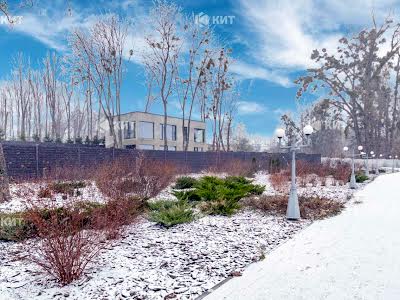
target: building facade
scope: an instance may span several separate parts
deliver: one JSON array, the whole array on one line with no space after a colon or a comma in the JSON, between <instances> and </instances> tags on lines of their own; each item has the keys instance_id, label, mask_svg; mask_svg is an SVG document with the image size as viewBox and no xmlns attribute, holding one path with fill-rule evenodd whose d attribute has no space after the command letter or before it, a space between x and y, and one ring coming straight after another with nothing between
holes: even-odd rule
<instances>
[{"instance_id":1,"label":"building facade","mask_svg":"<svg viewBox=\"0 0 400 300\"><path fill-rule=\"evenodd\" d=\"M122 143L124 148L148 150L164 150L164 116L157 114L141 112L129 112L131 113L121 114L122 132ZM190 132L187 132L187 120L185 120L185 128L183 133L182 128L182 119L168 116L167 121L167 142L169 151L182 151L184 138L188 140L188 151L207 151L206 138L206 126L205 122L191 120ZM106 147L112 147L114 143L108 129L105 134L105 140ZM103 128L107 127L105 122Z\"/></svg>"}]
</instances>

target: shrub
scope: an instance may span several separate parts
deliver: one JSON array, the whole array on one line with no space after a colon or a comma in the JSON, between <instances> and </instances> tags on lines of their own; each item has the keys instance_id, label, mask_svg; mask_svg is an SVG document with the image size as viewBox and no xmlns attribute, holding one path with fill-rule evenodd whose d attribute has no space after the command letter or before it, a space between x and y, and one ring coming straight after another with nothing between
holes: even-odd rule
<instances>
[{"instance_id":1,"label":"shrub","mask_svg":"<svg viewBox=\"0 0 400 300\"><path fill-rule=\"evenodd\" d=\"M237 201L246 196L251 195L255 195L260 194L264 191L264 187L259 185L254 185L248 180L243 177L228 177L224 179L219 178L211 176L205 176L199 180L195 186L195 191L187 191L179 194L175 194L178 198L182 200L197 201L211 201L225 199L231 199Z\"/></svg>"},{"instance_id":2,"label":"shrub","mask_svg":"<svg viewBox=\"0 0 400 300\"><path fill-rule=\"evenodd\" d=\"M110 200L106 205L94 208L91 214L91 228L104 230L107 239L115 239L120 236L123 225L127 225L132 223L143 209L143 203L140 199L133 197L127 197L117 200Z\"/></svg>"},{"instance_id":3,"label":"shrub","mask_svg":"<svg viewBox=\"0 0 400 300\"><path fill-rule=\"evenodd\" d=\"M270 175L269 179L272 186L276 191L280 191L281 192L285 191L290 178L289 177L287 174L280 172L282 173L275 173Z\"/></svg>"},{"instance_id":4,"label":"shrub","mask_svg":"<svg viewBox=\"0 0 400 300\"><path fill-rule=\"evenodd\" d=\"M358 183L362 183L368 180L370 178L364 174L357 173L355 177L356 177L356 182Z\"/></svg>"},{"instance_id":5,"label":"shrub","mask_svg":"<svg viewBox=\"0 0 400 300\"><path fill-rule=\"evenodd\" d=\"M272 158L269 160L268 167L268 171L270 174L279 173L281 171L282 167L281 162L279 158Z\"/></svg>"},{"instance_id":6,"label":"shrub","mask_svg":"<svg viewBox=\"0 0 400 300\"><path fill-rule=\"evenodd\" d=\"M79 213L81 221L78 227L82 230L104 230L106 237L110 239L118 237L121 229L121 226L132 223L143 209L143 202L134 198L126 198L118 201L112 200L105 204L101 204L96 202L76 202L70 206L45 208L32 208L26 212L13 214L0 214L0 221L6 220L0 224L0 239L17 241L32 237L38 236L38 230L35 224L32 220L31 215L38 215L42 220L49 221L54 216L61 222L66 219L71 219L74 214ZM16 222L12 221L16 218Z\"/></svg>"},{"instance_id":7,"label":"shrub","mask_svg":"<svg viewBox=\"0 0 400 300\"><path fill-rule=\"evenodd\" d=\"M52 196L52 194L51 190L47 187L43 187L39 189L38 193L38 197L41 198L51 198Z\"/></svg>"},{"instance_id":8,"label":"shrub","mask_svg":"<svg viewBox=\"0 0 400 300\"><path fill-rule=\"evenodd\" d=\"M213 201L203 202L199 205L199 206L202 212L212 215L221 215L228 216L232 215L238 211L241 207L239 203L236 199L228 199L220 198Z\"/></svg>"},{"instance_id":9,"label":"shrub","mask_svg":"<svg viewBox=\"0 0 400 300\"><path fill-rule=\"evenodd\" d=\"M195 178L185 176L177 179L175 184L173 188L176 189L186 189L193 188L197 181Z\"/></svg>"},{"instance_id":10,"label":"shrub","mask_svg":"<svg viewBox=\"0 0 400 300\"><path fill-rule=\"evenodd\" d=\"M286 212L288 201L288 196L275 195L273 196L250 197L244 200L245 205L271 214L282 215L286 214Z\"/></svg>"},{"instance_id":11,"label":"shrub","mask_svg":"<svg viewBox=\"0 0 400 300\"><path fill-rule=\"evenodd\" d=\"M251 184L251 181L243 177L237 177L233 176L223 179L211 176L207 176L198 180L193 190L187 191L175 191L174 194L180 201L200 202L199 207L203 212L210 214L230 215L237 211L240 207L239 200L246 196L262 194L265 188L263 186Z\"/></svg>"},{"instance_id":12,"label":"shrub","mask_svg":"<svg viewBox=\"0 0 400 300\"><path fill-rule=\"evenodd\" d=\"M147 199L155 196L162 190L168 186L178 171L174 165L168 162L158 161L147 159L141 154L136 160L129 161L125 160L119 160L99 166L95 176L95 180L98 187L104 194L114 199L121 199L125 197L135 196L143 199Z\"/></svg>"},{"instance_id":13,"label":"shrub","mask_svg":"<svg viewBox=\"0 0 400 300\"><path fill-rule=\"evenodd\" d=\"M0 240L11 241L19 241L33 236L34 229L32 225L25 221L23 213L0 213Z\"/></svg>"},{"instance_id":14,"label":"shrub","mask_svg":"<svg viewBox=\"0 0 400 300\"><path fill-rule=\"evenodd\" d=\"M196 190L192 190L188 191L173 191L172 193L178 200L192 202L197 201L201 201L201 197L198 195Z\"/></svg>"},{"instance_id":15,"label":"shrub","mask_svg":"<svg viewBox=\"0 0 400 300\"><path fill-rule=\"evenodd\" d=\"M316 197L307 197L299 196L299 202L301 217L305 219L321 219L339 214L344 207L343 204L337 201ZM244 201L245 205L266 212L276 215L286 215L288 200L288 196L262 196L258 198L249 198Z\"/></svg>"},{"instance_id":16,"label":"shrub","mask_svg":"<svg viewBox=\"0 0 400 300\"><path fill-rule=\"evenodd\" d=\"M299 201L301 216L306 219L322 219L336 215L340 213L344 208L343 203L336 201L318 197L299 197Z\"/></svg>"},{"instance_id":17,"label":"shrub","mask_svg":"<svg viewBox=\"0 0 400 300\"><path fill-rule=\"evenodd\" d=\"M162 200L164 201L159 201L148 204L150 209L149 219L154 222L168 228L175 225L190 222L194 220L194 214L192 209L187 202L181 201L174 201Z\"/></svg>"},{"instance_id":18,"label":"shrub","mask_svg":"<svg viewBox=\"0 0 400 300\"><path fill-rule=\"evenodd\" d=\"M86 187L86 183L83 181L60 182L55 182L49 185L49 188L54 192L58 194L64 194L73 196L78 190L78 189Z\"/></svg>"},{"instance_id":19,"label":"shrub","mask_svg":"<svg viewBox=\"0 0 400 300\"><path fill-rule=\"evenodd\" d=\"M53 277L60 283L64 285L68 284L75 280L80 278L88 263L93 260L104 245L100 233L92 230L81 230L86 221L84 216L77 207L63 209L69 213L64 218L60 220L60 211L56 209L49 209L45 217L39 209L31 209L25 216L27 220L34 225L38 236L41 239L34 243L25 244L28 253L27 259L40 267L44 272Z\"/></svg>"},{"instance_id":20,"label":"shrub","mask_svg":"<svg viewBox=\"0 0 400 300\"><path fill-rule=\"evenodd\" d=\"M213 173L225 173L231 176L239 176L252 177L258 168L257 162L254 158L252 161L248 161L239 159L230 159L226 160L217 162L208 168L207 171Z\"/></svg>"}]
</instances>

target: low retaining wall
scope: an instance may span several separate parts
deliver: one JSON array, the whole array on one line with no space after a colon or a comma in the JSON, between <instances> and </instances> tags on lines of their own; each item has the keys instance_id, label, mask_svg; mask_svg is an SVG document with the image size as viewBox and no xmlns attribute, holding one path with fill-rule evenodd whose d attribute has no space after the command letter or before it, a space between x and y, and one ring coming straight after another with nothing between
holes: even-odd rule
<instances>
[{"instance_id":1,"label":"low retaining wall","mask_svg":"<svg viewBox=\"0 0 400 300\"><path fill-rule=\"evenodd\" d=\"M141 152L148 158L156 160L164 160L184 166L195 172L208 168L213 165L223 163L230 160L239 160L248 161L256 164L256 168L268 169L272 166L282 166L287 164L290 160L290 155L286 153L244 152L195 152L173 151L141 150L105 148L97 146L76 145L48 143L12 142L2 142L6 164L9 176L14 179L31 178L41 177L48 171L54 168L61 167L75 166L84 167L92 167L103 162L120 158L129 159L135 159ZM297 156L299 160L303 160L316 163L321 162L321 155L317 154L309 154L299 153Z\"/></svg>"}]
</instances>

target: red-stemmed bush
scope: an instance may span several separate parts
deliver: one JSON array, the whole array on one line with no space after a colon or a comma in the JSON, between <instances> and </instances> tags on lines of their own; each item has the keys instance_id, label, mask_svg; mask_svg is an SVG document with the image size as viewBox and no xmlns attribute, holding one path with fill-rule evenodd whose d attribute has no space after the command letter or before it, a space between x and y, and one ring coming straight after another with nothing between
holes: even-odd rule
<instances>
[{"instance_id":1,"label":"red-stemmed bush","mask_svg":"<svg viewBox=\"0 0 400 300\"><path fill-rule=\"evenodd\" d=\"M272 186L276 191L283 192L287 191L287 186L290 179L290 177L287 173L283 172L278 173L270 174L270 182Z\"/></svg>"},{"instance_id":2,"label":"red-stemmed bush","mask_svg":"<svg viewBox=\"0 0 400 300\"><path fill-rule=\"evenodd\" d=\"M60 209L54 208L43 210L43 208L32 207L25 215L25 220L34 226L37 240L28 242L25 245L28 252L27 259L40 267L45 272L56 279L60 284L65 285L81 277L87 266L96 256L105 244L101 232L93 230L82 230L87 220L87 216L80 211L78 207L71 207Z\"/></svg>"},{"instance_id":3,"label":"red-stemmed bush","mask_svg":"<svg viewBox=\"0 0 400 300\"><path fill-rule=\"evenodd\" d=\"M159 161L146 158L142 155L133 160L125 160L121 159L99 166L94 176L98 188L106 195L115 200L122 199L128 197L137 197L144 200L155 196L170 184L174 179L178 172L178 168L172 163L164 161Z\"/></svg>"},{"instance_id":4,"label":"red-stemmed bush","mask_svg":"<svg viewBox=\"0 0 400 300\"><path fill-rule=\"evenodd\" d=\"M214 163L207 168L207 172L214 173L225 173L230 176L237 176L252 177L258 169L257 162L253 160L248 161L240 159L230 159Z\"/></svg>"}]
</instances>

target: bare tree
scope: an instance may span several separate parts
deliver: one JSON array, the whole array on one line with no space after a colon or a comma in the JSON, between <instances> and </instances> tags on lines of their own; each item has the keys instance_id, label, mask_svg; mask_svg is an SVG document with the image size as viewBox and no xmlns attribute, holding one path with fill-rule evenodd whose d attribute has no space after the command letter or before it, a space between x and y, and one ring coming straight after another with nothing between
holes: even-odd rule
<instances>
[{"instance_id":1,"label":"bare tree","mask_svg":"<svg viewBox=\"0 0 400 300\"><path fill-rule=\"evenodd\" d=\"M125 43L128 27L127 23L116 16L114 15L99 19L90 29L88 33L78 30L74 30L70 38L70 42L73 52L71 59L75 72L84 80L88 78L95 89L101 111L108 123L111 135L113 136L115 147L122 147L121 101L121 86L123 78L124 67L124 57L133 54L131 49L125 54Z\"/></svg>"},{"instance_id":2,"label":"bare tree","mask_svg":"<svg viewBox=\"0 0 400 300\"><path fill-rule=\"evenodd\" d=\"M50 135L46 128L46 132L46 136L50 136L53 140L61 138L61 102L58 96L58 90L60 86L60 82L59 77L61 73L61 69L60 61L58 57L55 53L48 53L43 61L44 67L42 77L43 75L43 83L45 92L46 106L46 126L47 128L49 122L47 116L51 117L50 118Z\"/></svg>"},{"instance_id":3,"label":"bare tree","mask_svg":"<svg viewBox=\"0 0 400 300\"><path fill-rule=\"evenodd\" d=\"M231 88L231 84L229 74L230 59L228 55L232 52L230 49L221 48L218 52L218 54L209 59L206 66L207 74L207 78L206 82L208 91L204 91L202 95L207 95L208 92L211 95L210 104L208 115L212 122L212 150L217 151L226 150L224 145L223 132L226 120L225 103L225 92Z\"/></svg>"},{"instance_id":4,"label":"bare tree","mask_svg":"<svg viewBox=\"0 0 400 300\"><path fill-rule=\"evenodd\" d=\"M146 42L150 50L147 54L147 51L143 60L147 74L155 84L154 88L156 89L163 106L164 120L163 132L164 144L164 151L168 149L167 125L168 107L168 102L174 91L174 81L177 71L177 62L180 49L182 44L181 40L178 36L176 25L177 20L180 16L180 8L173 3L163 0L155 2L154 6L151 10L149 24L153 25L151 33L146 36Z\"/></svg>"},{"instance_id":5,"label":"bare tree","mask_svg":"<svg viewBox=\"0 0 400 300\"><path fill-rule=\"evenodd\" d=\"M398 101L399 75L398 71L400 43L400 24L396 24L388 18L382 26L378 26L373 18L373 25L371 29L363 30L357 35L350 39L344 38L340 39L336 54L329 54L326 49L314 50L311 57L319 67L308 69L308 74L299 78L296 82L301 85L298 94L299 98L304 92L319 90L326 93L323 97L328 103L340 113L344 113L347 118L346 123L354 134L357 144L362 144L368 149L374 149L375 151L390 152L392 146L397 124L399 124L398 113ZM396 74L392 81L390 74ZM395 86L390 82L395 82Z\"/></svg>"},{"instance_id":6,"label":"bare tree","mask_svg":"<svg viewBox=\"0 0 400 300\"><path fill-rule=\"evenodd\" d=\"M201 92L201 86L206 82L206 67L211 57L211 53L210 45L212 37L212 32L210 27L206 26L200 26L194 22L193 16L186 20L183 30L185 34L184 36L189 49L187 55L181 54L181 58L184 62L176 65L177 68L175 81L177 94L182 114L182 124L183 148L186 152L188 150L190 129L193 111L197 103L200 104Z\"/></svg>"},{"instance_id":7,"label":"bare tree","mask_svg":"<svg viewBox=\"0 0 400 300\"><path fill-rule=\"evenodd\" d=\"M9 5L9 1L1 0L0 3L0 13L4 15L6 18L9 24L12 25L17 21L15 16L11 15L10 12ZM33 0L25 0L19 2L18 6L20 9L26 7L32 7L33 5Z\"/></svg>"},{"instance_id":8,"label":"bare tree","mask_svg":"<svg viewBox=\"0 0 400 300\"><path fill-rule=\"evenodd\" d=\"M232 132L234 119L236 116L238 105L239 98L240 96L238 90L233 90L229 95L227 100L226 103L226 110L225 114L226 118L226 149L227 151L231 151L231 146Z\"/></svg>"}]
</instances>

